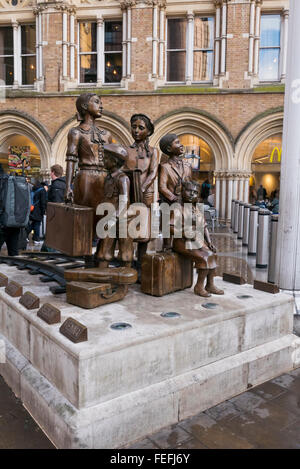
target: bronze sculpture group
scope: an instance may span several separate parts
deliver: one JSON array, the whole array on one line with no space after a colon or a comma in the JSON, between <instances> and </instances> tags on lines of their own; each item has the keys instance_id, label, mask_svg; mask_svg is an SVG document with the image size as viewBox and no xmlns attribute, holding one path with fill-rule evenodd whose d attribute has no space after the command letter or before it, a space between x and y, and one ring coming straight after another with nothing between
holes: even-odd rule
<instances>
[{"instance_id":1,"label":"bronze sculpture group","mask_svg":"<svg viewBox=\"0 0 300 469\"><path fill-rule=\"evenodd\" d=\"M65 202L93 208L94 212L94 236L98 219L96 212L97 207L101 202L108 201L114 205L118 214L119 195L122 195L128 207L133 202L143 203L149 210L154 200L154 182L157 177L160 201L169 204L176 202L180 204L188 203L192 204L193 227L197 216L196 204L200 197L199 184L193 181L191 167L184 159L184 148L175 134L165 135L160 141L160 150L169 158L165 163L159 164L159 155L157 149L150 146L149 137L154 133L154 125L146 114L134 114L130 121L133 144L127 147L112 143L112 138L109 132L100 129L96 124L96 119L101 118L103 109L101 99L97 94L86 93L79 96L76 103L79 125L69 131L68 137ZM207 297L212 295L225 293L215 286L213 280L215 274L217 255L205 225L203 243L196 248L188 249L185 238L173 238L172 219L170 223L171 233L169 238L164 240L164 253L176 253L173 257L182 256L186 266L186 262L194 263L197 270L198 276L194 291L196 295ZM113 260L117 241L119 252L118 259L123 267L130 269L133 260L134 244L131 237L121 238L105 238L98 241L95 256L97 268L107 270L109 262ZM139 241L137 258L141 266L147 250L147 239ZM77 174L74 180L76 162L78 166ZM159 281L154 278L151 282Z\"/></svg>"}]
</instances>

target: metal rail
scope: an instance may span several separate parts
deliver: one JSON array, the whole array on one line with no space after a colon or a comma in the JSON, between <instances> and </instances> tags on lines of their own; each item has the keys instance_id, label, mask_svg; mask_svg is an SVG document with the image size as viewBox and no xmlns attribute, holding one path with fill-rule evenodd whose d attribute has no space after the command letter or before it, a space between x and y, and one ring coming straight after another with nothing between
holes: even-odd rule
<instances>
[{"instance_id":1,"label":"metal rail","mask_svg":"<svg viewBox=\"0 0 300 469\"><path fill-rule=\"evenodd\" d=\"M55 282L59 285L49 287L50 291L55 294L61 293L65 293L66 289L66 281L64 277L64 271L68 269L80 268L84 266L88 267L93 265L92 256L80 257L73 257L65 255L61 253L35 252L29 251L23 251L20 256L13 257L11 256L0 256L0 264L3 263L17 267L18 270L29 270L29 274L34 275L42 274L39 278L41 282L45 283L48 282Z\"/></svg>"}]
</instances>

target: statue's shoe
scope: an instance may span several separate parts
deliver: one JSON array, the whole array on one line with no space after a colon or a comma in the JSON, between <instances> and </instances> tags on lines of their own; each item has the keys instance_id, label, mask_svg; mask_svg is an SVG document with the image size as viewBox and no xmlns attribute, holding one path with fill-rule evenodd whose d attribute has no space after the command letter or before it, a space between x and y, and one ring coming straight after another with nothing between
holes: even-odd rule
<instances>
[{"instance_id":1,"label":"statue's shoe","mask_svg":"<svg viewBox=\"0 0 300 469\"><path fill-rule=\"evenodd\" d=\"M194 293L199 296L205 297L209 297L212 295L209 292L202 287L199 287L195 286L194 289Z\"/></svg>"},{"instance_id":2,"label":"statue's shoe","mask_svg":"<svg viewBox=\"0 0 300 469\"><path fill-rule=\"evenodd\" d=\"M219 289L216 287L215 286L209 287L206 286L205 288L207 292L212 293L210 294L222 295L224 294L224 290Z\"/></svg>"}]
</instances>

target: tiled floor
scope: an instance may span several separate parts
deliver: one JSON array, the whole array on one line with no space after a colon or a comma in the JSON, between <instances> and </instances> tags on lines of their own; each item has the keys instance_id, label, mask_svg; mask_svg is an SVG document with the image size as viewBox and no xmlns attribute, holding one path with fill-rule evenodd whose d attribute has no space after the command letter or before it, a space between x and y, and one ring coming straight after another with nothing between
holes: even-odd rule
<instances>
[{"instance_id":1,"label":"tiled floor","mask_svg":"<svg viewBox=\"0 0 300 469\"><path fill-rule=\"evenodd\" d=\"M229 400L178 424L164 429L130 446L131 449L251 449L300 448L300 368L277 378ZM0 449L53 448L53 446L23 407L21 401L17 399L0 376ZM263 281L267 281L267 269L255 269L255 258L247 256L247 250L241 246L241 242L225 228L217 230L211 237L219 251L219 276L225 271L235 272L246 278L250 284L255 278ZM29 245L30 249L39 250L41 247Z\"/></svg>"}]
</instances>

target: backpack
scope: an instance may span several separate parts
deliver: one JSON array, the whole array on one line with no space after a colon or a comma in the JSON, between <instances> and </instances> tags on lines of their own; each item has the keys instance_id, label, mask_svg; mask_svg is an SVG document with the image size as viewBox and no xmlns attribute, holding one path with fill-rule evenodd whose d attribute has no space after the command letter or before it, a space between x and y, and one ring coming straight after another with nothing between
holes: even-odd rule
<instances>
[{"instance_id":1,"label":"backpack","mask_svg":"<svg viewBox=\"0 0 300 469\"><path fill-rule=\"evenodd\" d=\"M24 227L28 225L31 202L30 189L28 184L23 176L4 175L0 177L0 224L4 227Z\"/></svg>"}]
</instances>

